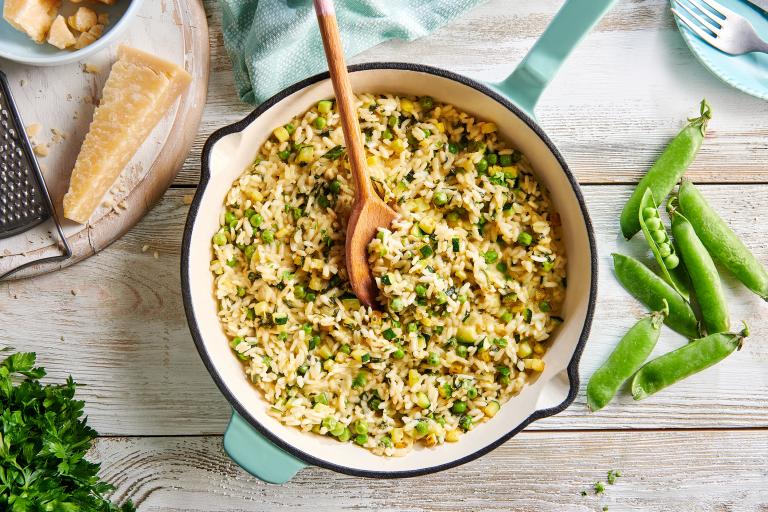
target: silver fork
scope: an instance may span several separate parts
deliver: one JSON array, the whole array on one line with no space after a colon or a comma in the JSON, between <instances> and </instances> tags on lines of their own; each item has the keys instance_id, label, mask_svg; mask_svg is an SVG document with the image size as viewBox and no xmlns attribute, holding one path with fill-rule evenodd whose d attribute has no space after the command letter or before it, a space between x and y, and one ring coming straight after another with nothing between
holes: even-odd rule
<instances>
[{"instance_id":1,"label":"silver fork","mask_svg":"<svg viewBox=\"0 0 768 512\"><path fill-rule=\"evenodd\" d=\"M679 0L675 0L675 5L683 9L685 13L673 7L672 11L676 17L699 37L712 46L728 54L739 55L751 52L761 52L768 53L768 43L760 37L747 19L713 0L685 0L697 9L698 13Z\"/></svg>"}]
</instances>

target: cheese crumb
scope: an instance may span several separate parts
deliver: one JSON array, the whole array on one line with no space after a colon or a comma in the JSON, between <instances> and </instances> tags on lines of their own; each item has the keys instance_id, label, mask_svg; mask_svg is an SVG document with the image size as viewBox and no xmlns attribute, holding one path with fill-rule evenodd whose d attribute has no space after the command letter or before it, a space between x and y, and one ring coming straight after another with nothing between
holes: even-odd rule
<instances>
[{"instance_id":1,"label":"cheese crumb","mask_svg":"<svg viewBox=\"0 0 768 512\"><path fill-rule=\"evenodd\" d=\"M88 63L84 63L83 68L84 72L92 74L96 74L99 72L100 68L98 66Z\"/></svg>"},{"instance_id":2,"label":"cheese crumb","mask_svg":"<svg viewBox=\"0 0 768 512\"><path fill-rule=\"evenodd\" d=\"M86 32L82 32L79 36L75 44L75 49L81 49L91 44L97 40L102 35L104 26L99 24L95 24Z\"/></svg>"},{"instance_id":3,"label":"cheese crumb","mask_svg":"<svg viewBox=\"0 0 768 512\"><path fill-rule=\"evenodd\" d=\"M28 124L25 128L26 134L27 132L28 137L33 137L37 136L42 128L42 124L35 122Z\"/></svg>"},{"instance_id":4,"label":"cheese crumb","mask_svg":"<svg viewBox=\"0 0 768 512\"><path fill-rule=\"evenodd\" d=\"M153 256L155 260L158 260L159 259L159 255L158 251L154 251Z\"/></svg>"},{"instance_id":5,"label":"cheese crumb","mask_svg":"<svg viewBox=\"0 0 768 512\"><path fill-rule=\"evenodd\" d=\"M38 156L42 157L46 157L49 153L49 148L47 144L38 144L33 147L33 152Z\"/></svg>"},{"instance_id":6,"label":"cheese crumb","mask_svg":"<svg viewBox=\"0 0 768 512\"><path fill-rule=\"evenodd\" d=\"M104 25L108 25L109 23L109 14L107 13L102 13L98 14L98 23Z\"/></svg>"},{"instance_id":7,"label":"cheese crumb","mask_svg":"<svg viewBox=\"0 0 768 512\"><path fill-rule=\"evenodd\" d=\"M143 245L141 249L142 253L148 252L147 251L150 247L150 246L146 244L144 245Z\"/></svg>"},{"instance_id":8,"label":"cheese crumb","mask_svg":"<svg viewBox=\"0 0 768 512\"><path fill-rule=\"evenodd\" d=\"M194 196L192 195L184 195L182 199L183 200L183 204L188 205L190 205L193 201Z\"/></svg>"},{"instance_id":9,"label":"cheese crumb","mask_svg":"<svg viewBox=\"0 0 768 512\"><path fill-rule=\"evenodd\" d=\"M62 141L66 139L66 133L56 128L52 128L51 130L52 136L51 142L54 144L58 144L62 142Z\"/></svg>"},{"instance_id":10,"label":"cheese crumb","mask_svg":"<svg viewBox=\"0 0 768 512\"><path fill-rule=\"evenodd\" d=\"M26 34L37 43L43 43L57 15L61 0L5 0L3 7L3 18L11 24L16 29Z\"/></svg>"},{"instance_id":11,"label":"cheese crumb","mask_svg":"<svg viewBox=\"0 0 768 512\"><path fill-rule=\"evenodd\" d=\"M63 16L58 15L51 26L47 39L48 43L60 49L65 49L74 45L76 41L75 37L68 27Z\"/></svg>"},{"instance_id":12,"label":"cheese crumb","mask_svg":"<svg viewBox=\"0 0 768 512\"><path fill-rule=\"evenodd\" d=\"M98 17L95 11L87 7L79 7L75 13L67 18L67 24L74 29L80 32L86 32L98 23Z\"/></svg>"}]
</instances>

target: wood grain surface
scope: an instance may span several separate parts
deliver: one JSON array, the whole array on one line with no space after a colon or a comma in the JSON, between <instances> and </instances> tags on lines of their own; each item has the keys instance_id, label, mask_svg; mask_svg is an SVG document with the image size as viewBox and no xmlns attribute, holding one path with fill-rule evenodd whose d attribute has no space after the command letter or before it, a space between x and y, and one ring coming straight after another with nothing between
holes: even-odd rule
<instances>
[{"instance_id":1,"label":"wood grain surface","mask_svg":"<svg viewBox=\"0 0 768 512\"><path fill-rule=\"evenodd\" d=\"M100 439L94 454L108 463L102 474L118 485L115 497L135 499L141 512L280 511L302 512L379 511L425 512L429 511L568 512L601 512L606 506L610 512L765 512L768 508L767 466L768 444L764 443L763 432L747 431L639 432L525 432L483 458L449 471L408 480L373 480L350 477L315 468L304 469L283 486L268 485L242 472L223 452L219 436L172 438L165 437ZM614 485L605 483L609 469L622 472ZM594 482L602 481L606 492L595 496Z\"/></svg>"},{"instance_id":2,"label":"wood grain surface","mask_svg":"<svg viewBox=\"0 0 768 512\"><path fill-rule=\"evenodd\" d=\"M54 380L71 374L86 385L79 390L92 423L103 435L92 454L104 464L103 475L118 485L115 497L136 499L140 511L278 511L283 510L492 511L625 511L768 512L768 306L723 273L734 323L746 319L754 333L742 350L713 368L638 404L625 394L599 413L588 414L583 394L587 378L644 310L614 281L609 257L613 251L644 257L641 240L625 243L618 233L618 215L631 187L705 95L715 114L705 146L689 174L762 262L768 262L768 104L727 87L702 68L689 53L674 26L665 0L622 0L576 51L543 98L537 114L582 183L598 239L600 262L598 309L580 369L582 380L577 400L565 413L536 423L492 453L476 461L450 471L406 481L380 481L352 478L312 467L284 486L265 485L239 469L222 452L220 436L231 410L205 370L188 333L180 299L178 254L188 202L198 181L200 148L211 131L244 117L253 108L238 101L233 87L231 65L223 49L218 1L204 1L210 30L211 71L207 104L194 146L173 187L142 222L106 250L72 268L30 280L0 284L0 340L24 350L36 350ZM388 42L355 58L354 62L394 60L418 62L447 68L481 80L500 80L512 70L561 4L563 0L491 0L435 33L414 43ZM579 495L612 468L625 475L601 497ZM655 353L677 347L685 341L666 328Z\"/></svg>"}]
</instances>

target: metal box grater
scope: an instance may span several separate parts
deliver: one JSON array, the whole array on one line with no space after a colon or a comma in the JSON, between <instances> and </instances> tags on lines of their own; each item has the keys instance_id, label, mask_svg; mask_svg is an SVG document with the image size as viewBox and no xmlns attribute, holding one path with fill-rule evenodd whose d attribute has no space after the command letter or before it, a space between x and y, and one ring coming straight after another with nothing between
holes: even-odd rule
<instances>
[{"instance_id":1,"label":"metal box grater","mask_svg":"<svg viewBox=\"0 0 768 512\"><path fill-rule=\"evenodd\" d=\"M50 218L54 220L58 233L63 245L63 255L50 257L27 262L1 275L0 279L35 263L59 261L71 257L71 252L57 219L41 172L26 134L24 126L13 99L6 76L0 70L0 241L28 230Z\"/></svg>"}]
</instances>

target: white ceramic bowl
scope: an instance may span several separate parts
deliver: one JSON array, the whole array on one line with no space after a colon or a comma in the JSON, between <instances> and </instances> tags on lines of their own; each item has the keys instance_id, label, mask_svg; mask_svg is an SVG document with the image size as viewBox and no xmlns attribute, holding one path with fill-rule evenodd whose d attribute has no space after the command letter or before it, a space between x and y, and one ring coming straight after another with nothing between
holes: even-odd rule
<instances>
[{"instance_id":1,"label":"white ceramic bowl","mask_svg":"<svg viewBox=\"0 0 768 512\"><path fill-rule=\"evenodd\" d=\"M108 13L110 20L102 36L93 43L80 50L61 50L47 43L37 44L24 33L17 30L4 19L0 19L0 57L14 61L35 66L52 66L65 64L79 60L100 50L110 44L112 40L122 32L139 9L143 0L121 0L110 6L99 4L78 4L88 6L100 13ZM76 9L78 5L65 1L61 11L62 15L72 14ZM0 10L4 4L4 0L0 0Z\"/></svg>"},{"instance_id":2,"label":"white ceramic bowl","mask_svg":"<svg viewBox=\"0 0 768 512\"><path fill-rule=\"evenodd\" d=\"M464 77L433 68L413 65L388 63L351 66L349 75L355 92L427 95L498 125L501 136L529 157L536 177L550 190L552 200L562 219L567 258L568 285L563 311L564 322L554 334L551 347L544 357L546 368L539 378L504 405L492 420L477 426L455 443L447 443L434 449L417 448L405 457L382 458L351 444L286 427L267 414L268 405L247 379L240 361L233 355L217 316L217 304L213 294L213 277L208 267L212 257L211 238L219 228L219 214L231 184L253 160L260 146L270 135L273 128L302 113L321 100L334 96L328 74L319 75L290 87L261 105L257 110L242 121L213 133L203 151L202 180L190 209L182 249L183 297L190 328L204 363L237 413L224 440L228 453L251 472L268 481L282 481L306 463L356 475L380 477L411 476L435 471L463 463L493 449L535 420L560 412L574 400L578 387L577 363L588 335L595 302L597 275L596 250L588 214L578 185L556 148L531 117L498 93ZM291 466L280 475L275 474L280 465ZM266 437L273 446L259 441L259 435ZM282 451L291 455L284 461Z\"/></svg>"}]
</instances>

